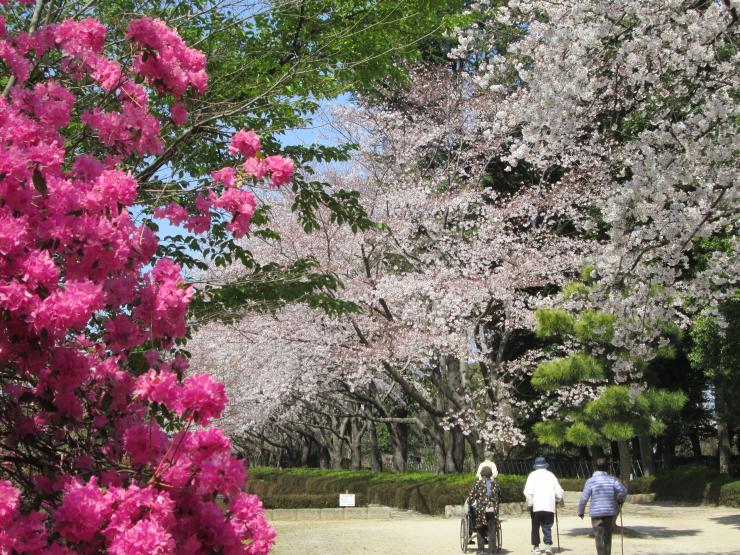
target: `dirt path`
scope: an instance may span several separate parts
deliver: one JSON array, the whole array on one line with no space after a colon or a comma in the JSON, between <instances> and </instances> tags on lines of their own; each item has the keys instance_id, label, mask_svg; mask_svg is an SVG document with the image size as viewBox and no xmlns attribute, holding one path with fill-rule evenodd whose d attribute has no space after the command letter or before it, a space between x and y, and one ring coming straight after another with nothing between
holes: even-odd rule
<instances>
[{"instance_id":1,"label":"dirt path","mask_svg":"<svg viewBox=\"0 0 740 555\"><path fill-rule=\"evenodd\" d=\"M413 519L395 520L320 521L273 522L279 536L273 555L454 555L459 553L459 519L448 519L421 516ZM701 555L721 555L740 554L740 513L738 509L668 505L633 505L627 504L623 515L625 530L624 553L629 555L668 554ZM570 555L592 555L595 551L588 517L582 521L575 515L574 507L563 508L559 518L560 538L563 553ZM529 553L529 516L508 517L503 523L503 553ZM614 537L612 554L620 555L620 538L618 534Z\"/></svg>"}]
</instances>

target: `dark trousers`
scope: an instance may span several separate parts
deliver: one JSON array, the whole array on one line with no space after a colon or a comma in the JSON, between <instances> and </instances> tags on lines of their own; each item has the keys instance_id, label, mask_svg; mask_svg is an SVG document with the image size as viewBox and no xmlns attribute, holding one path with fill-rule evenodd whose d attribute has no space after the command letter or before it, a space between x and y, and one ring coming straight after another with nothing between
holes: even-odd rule
<instances>
[{"instance_id":1,"label":"dark trousers","mask_svg":"<svg viewBox=\"0 0 740 555\"><path fill-rule=\"evenodd\" d=\"M597 555L611 555L611 549L613 528L615 520L615 516L605 516L601 517L592 517L591 519L594 532Z\"/></svg>"},{"instance_id":2,"label":"dark trousers","mask_svg":"<svg viewBox=\"0 0 740 555\"><path fill-rule=\"evenodd\" d=\"M477 548L479 552L483 551L483 546L486 541L486 536L488 539L488 553L494 553L496 549L496 519L495 514L491 513L491 515L487 517L487 527L476 527L477 537Z\"/></svg>"},{"instance_id":3,"label":"dark trousers","mask_svg":"<svg viewBox=\"0 0 740 555\"><path fill-rule=\"evenodd\" d=\"M534 546L539 546L540 542L540 527L542 530L543 538L545 545L552 545L552 526L554 522L554 513L547 511L534 511L530 509L531 523L531 544Z\"/></svg>"}]
</instances>

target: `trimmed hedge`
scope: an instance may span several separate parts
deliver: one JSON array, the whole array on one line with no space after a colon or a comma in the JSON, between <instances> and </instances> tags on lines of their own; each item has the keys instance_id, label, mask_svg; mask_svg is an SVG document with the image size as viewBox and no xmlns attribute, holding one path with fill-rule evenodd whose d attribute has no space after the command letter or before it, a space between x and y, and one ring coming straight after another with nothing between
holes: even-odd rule
<instances>
[{"instance_id":1,"label":"trimmed hedge","mask_svg":"<svg viewBox=\"0 0 740 555\"><path fill-rule=\"evenodd\" d=\"M563 478L558 480L562 488L566 491L582 491L585 485L586 479L572 478Z\"/></svg>"},{"instance_id":2,"label":"trimmed hedge","mask_svg":"<svg viewBox=\"0 0 740 555\"><path fill-rule=\"evenodd\" d=\"M338 494L294 494L282 495L278 494L263 498L263 504L266 509L291 509L314 508L336 508L338 505ZM367 502L362 495L356 496L356 506L366 506Z\"/></svg>"},{"instance_id":3,"label":"trimmed hedge","mask_svg":"<svg viewBox=\"0 0 740 555\"><path fill-rule=\"evenodd\" d=\"M691 503L699 503L720 504L735 507L740 507L740 481L733 481L726 475L720 475L717 471L701 465L684 465L655 477L649 490L655 493L659 499L673 500Z\"/></svg>"},{"instance_id":4,"label":"trimmed hedge","mask_svg":"<svg viewBox=\"0 0 740 555\"><path fill-rule=\"evenodd\" d=\"M247 483L248 491L259 495L267 508L321 508L338 506L338 494L346 491L357 494L356 503L359 507L369 503L414 510L428 514L442 514L445 506L462 504L474 482L470 474L439 475L429 472L418 472L399 474L386 472L375 474L368 471L330 470L295 468L281 469L260 467L250 469L250 478ZM627 484L630 493L656 493L658 498L693 503L712 503L740 507L740 482L731 482L705 466L687 465L657 476L634 479ZM524 501L522 491L527 477L517 475L499 475L498 482L501 488L501 503ZM585 479L561 479L560 483L566 491L580 491L585 483Z\"/></svg>"},{"instance_id":5,"label":"trimmed hedge","mask_svg":"<svg viewBox=\"0 0 740 555\"><path fill-rule=\"evenodd\" d=\"M716 471L701 465L685 465L663 473L655 477L650 488L660 499L672 500L693 503L719 503L719 497L720 489L723 483L730 479L720 476Z\"/></svg>"},{"instance_id":6,"label":"trimmed hedge","mask_svg":"<svg viewBox=\"0 0 740 555\"><path fill-rule=\"evenodd\" d=\"M347 491L358 494L357 506L370 503L415 510L427 514L442 514L446 505L461 504L467 496L474 480L469 474L438 475L430 472L417 472L400 474L390 473L374 474L368 471L325 470L296 468L292 469L252 468L247 486L249 491L259 495L267 508L336 507L338 503L338 494ZM524 500L522 493L526 476L499 476L498 481L501 488L501 502L516 502ZM313 501L318 504L309 505Z\"/></svg>"},{"instance_id":7,"label":"trimmed hedge","mask_svg":"<svg viewBox=\"0 0 740 555\"><path fill-rule=\"evenodd\" d=\"M719 500L720 504L740 508L740 481L735 481L733 482L725 483L720 488Z\"/></svg>"}]
</instances>

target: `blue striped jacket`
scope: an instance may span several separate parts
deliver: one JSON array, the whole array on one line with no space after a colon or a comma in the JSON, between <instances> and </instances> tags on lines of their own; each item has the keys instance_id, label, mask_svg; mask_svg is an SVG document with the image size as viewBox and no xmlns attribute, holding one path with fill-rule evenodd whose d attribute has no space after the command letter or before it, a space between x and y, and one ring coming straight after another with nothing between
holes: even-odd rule
<instances>
[{"instance_id":1,"label":"blue striped jacket","mask_svg":"<svg viewBox=\"0 0 740 555\"><path fill-rule=\"evenodd\" d=\"M586 483L578 505L578 515L583 515L586 503L591 499L589 514L592 517L615 516L618 512L618 508L617 504L623 502L628 492L626 487L616 478L603 471L595 471L593 475Z\"/></svg>"}]
</instances>

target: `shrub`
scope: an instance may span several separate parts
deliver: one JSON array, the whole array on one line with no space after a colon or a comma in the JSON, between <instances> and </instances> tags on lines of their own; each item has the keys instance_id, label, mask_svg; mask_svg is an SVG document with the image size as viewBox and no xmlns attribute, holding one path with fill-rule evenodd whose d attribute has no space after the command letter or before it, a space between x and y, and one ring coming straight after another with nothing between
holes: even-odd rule
<instances>
[{"instance_id":1,"label":"shrub","mask_svg":"<svg viewBox=\"0 0 740 555\"><path fill-rule=\"evenodd\" d=\"M285 495L272 495L263 500L264 507L268 509L291 509L314 508L337 508L339 504L338 494L289 494ZM362 495L357 495L355 501L356 507L367 506L367 499Z\"/></svg>"},{"instance_id":2,"label":"shrub","mask_svg":"<svg viewBox=\"0 0 740 555\"><path fill-rule=\"evenodd\" d=\"M657 475L650 486L650 491L655 492L659 498L694 503L720 503L720 489L723 483L727 482L729 478L719 475L716 471L701 465L685 465L664 473Z\"/></svg>"},{"instance_id":3,"label":"shrub","mask_svg":"<svg viewBox=\"0 0 740 555\"><path fill-rule=\"evenodd\" d=\"M646 476L637 478L630 480L627 484L628 490L630 494L639 494L650 493L652 490L652 485L655 479L655 476Z\"/></svg>"},{"instance_id":4,"label":"shrub","mask_svg":"<svg viewBox=\"0 0 740 555\"><path fill-rule=\"evenodd\" d=\"M720 504L740 508L740 481L736 481L722 484L720 488L719 500Z\"/></svg>"},{"instance_id":5,"label":"shrub","mask_svg":"<svg viewBox=\"0 0 740 555\"><path fill-rule=\"evenodd\" d=\"M562 488L566 491L582 491L586 481L586 479L576 478L564 478L559 480Z\"/></svg>"},{"instance_id":6,"label":"shrub","mask_svg":"<svg viewBox=\"0 0 740 555\"><path fill-rule=\"evenodd\" d=\"M399 474L385 472L377 474L365 471L328 470L296 468L292 469L255 468L250 470L249 491L262 497L267 508L338 507L338 494L346 491L357 494L357 506L371 503L418 511L427 514L442 514L445 506L463 504L475 479L469 474L438 475L430 472L419 472ZM658 475L633 479L626 484L631 494L656 493L659 498L694 503L720 503L732 506L740 506L740 481L727 483L727 478L719 476L715 471L701 465L686 465ZM501 489L501 503L524 502L523 490L527 477L516 475L499 475L498 482ZM559 481L565 491L582 491L586 479L565 478Z\"/></svg>"},{"instance_id":7,"label":"shrub","mask_svg":"<svg viewBox=\"0 0 740 555\"><path fill-rule=\"evenodd\" d=\"M267 508L337 507L337 494L347 491L358 495L358 504L372 503L413 510L428 514L442 514L446 505L463 504L475 479L469 474L438 475L430 472L419 472L399 474L391 473L372 474L368 471L327 470L298 468L290 469L255 468L250 470L249 491L262 497ZM524 501L522 493L526 477L520 476L508 476L500 475L498 481L501 488L501 503Z\"/></svg>"}]
</instances>

